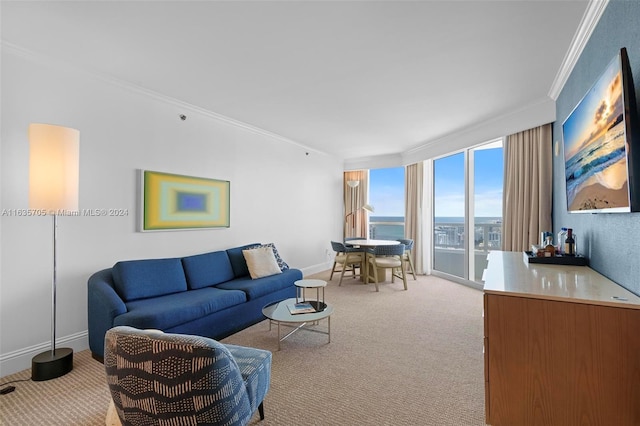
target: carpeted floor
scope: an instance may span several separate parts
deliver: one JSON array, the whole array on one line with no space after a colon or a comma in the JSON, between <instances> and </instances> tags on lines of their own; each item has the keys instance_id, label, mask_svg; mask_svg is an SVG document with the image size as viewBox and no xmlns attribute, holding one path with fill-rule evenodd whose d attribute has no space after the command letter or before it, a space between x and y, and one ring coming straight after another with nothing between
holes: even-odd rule
<instances>
[{"instance_id":1,"label":"carpeted floor","mask_svg":"<svg viewBox=\"0 0 640 426\"><path fill-rule=\"evenodd\" d=\"M326 289L326 301L334 305L335 310L331 318L331 343L327 343L327 335L299 331L283 342L281 351L277 351L276 327L270 331L266 320L228 338L224 342L267 349L273 352L271 388L265 401L265 419L262 423L255 415L250 425L456 425L484 425L484 386L482 292L435 277L424 276L409 280L409 291L403 291L401 283L383 283L378 294L373 287L349 278L338 288L336 276ZM0 397L0 425L103 425L109 399L102 365L91 358L88 351L74 354L74 370L66 376L45 382L18 382L14 392ZM0 383L18 379L30 379L30 370L25 371L0 379ZM329 272L308 277L328 280ZM316 327L326 330L326 319Z\"/></svg>"}]
</instances>

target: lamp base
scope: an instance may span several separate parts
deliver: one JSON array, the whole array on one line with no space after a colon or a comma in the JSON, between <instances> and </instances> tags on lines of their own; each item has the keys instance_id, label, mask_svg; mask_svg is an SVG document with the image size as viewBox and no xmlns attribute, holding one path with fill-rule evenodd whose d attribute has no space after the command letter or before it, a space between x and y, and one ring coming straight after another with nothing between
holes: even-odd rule
<instances>
[{"instance_id":1,"label":"lamp base","mask_svg":"<svg viewBox=\"0 0 640 426\"><path fill-rule=\"evenodd\" d=\"M31 379L34 381L44 381L60 377L70 372L73 368L73 350L70 348L57 348L52 352L51 350L38 354L32 358L32 374Z\"/></svg>"}]
</instances>

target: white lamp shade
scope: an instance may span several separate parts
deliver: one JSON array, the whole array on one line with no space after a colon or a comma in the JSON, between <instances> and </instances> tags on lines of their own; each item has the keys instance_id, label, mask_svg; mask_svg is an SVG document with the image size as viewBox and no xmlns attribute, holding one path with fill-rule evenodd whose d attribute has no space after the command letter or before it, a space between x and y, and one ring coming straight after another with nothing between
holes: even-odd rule
<instances>
[{"instance_id":1,"label":"white lamp shade","mask_svg":"<svg viewBox=\"0 0 640 426\"><path fill-rule=\"evenodd\" d=\"M28 133L30 153L29 170L29 209L45 210L52 214L56 214L60 210L78 211L79 177L79 130L53 125L33 123L29 125Z\"/></svg>"},{"instance_id":2,"label":"white lamp shade","mask_svg":"<svg viewBox=\"0 0 640 426\"><path fill-rule=\"evenodd\" d=\"M357 180L349 180L348 182L347 180L347 185L352 188L354 188L358 186L360 182Z\"/></svg>"}]
</instances>

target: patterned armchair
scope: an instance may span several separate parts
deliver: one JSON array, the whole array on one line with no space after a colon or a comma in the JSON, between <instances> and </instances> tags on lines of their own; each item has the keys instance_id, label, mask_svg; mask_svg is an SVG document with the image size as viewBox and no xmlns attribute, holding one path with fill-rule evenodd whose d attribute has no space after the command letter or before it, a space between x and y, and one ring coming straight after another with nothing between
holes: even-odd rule
<instances>
[{"instance_id":1,"label":"patterned armchair","mask_svg":"<svg viewBox=\"0 0 640 426\"><path fill-rule=\"evenodd\" d=\"M232 345L226 345L205 337L165 333L154 330L141 330L125 326L111 328L106 334L104 358L108 384L115 408L122 425L247 425L257 409L264 420L263 401L270 386L271 352L263 350Z\"/></svg>"}]
</instances>

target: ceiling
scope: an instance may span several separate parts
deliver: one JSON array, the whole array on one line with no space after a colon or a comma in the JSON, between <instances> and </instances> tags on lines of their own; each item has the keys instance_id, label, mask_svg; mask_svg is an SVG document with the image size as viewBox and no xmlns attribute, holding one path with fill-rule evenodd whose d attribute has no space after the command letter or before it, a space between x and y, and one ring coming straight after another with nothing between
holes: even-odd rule
<instances>
[{"instance_id":1,"label":"ceiling","mask_svg":"<svg viewBox=\"0 0 640 426\"><path fill-rule=\"evenodd\" d=\"M56 59L196 109L238 122L308 148L344 159L401 153L546 100L590 3L586 1L154 1L10 2L1 1L3 46L13 46L47 58Z\"/></svg>"}]
</instances>

